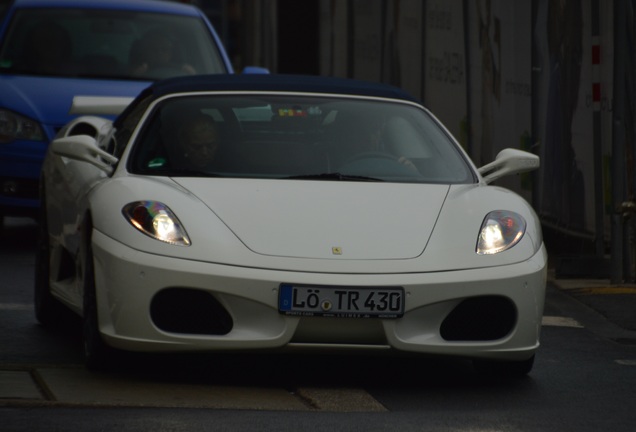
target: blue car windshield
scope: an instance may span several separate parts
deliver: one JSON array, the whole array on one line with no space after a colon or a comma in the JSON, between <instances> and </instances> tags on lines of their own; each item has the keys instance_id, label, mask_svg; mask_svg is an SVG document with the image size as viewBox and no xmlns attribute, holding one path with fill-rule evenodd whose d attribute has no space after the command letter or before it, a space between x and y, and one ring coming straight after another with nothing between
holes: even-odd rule
<instances>
[{"instance_id":1,"label":"blue car windshield","mask_svg":"<svg viewBox=\"0 0 636 432\"><path fill-rule=\"evenodd\" d=\"M197 17L152 13L143 13L127 11L86 9L80 10L43 8L18 10L12 20L0 47L0 73L69 77L145 80L155 80L190 74L211 74L227 72L213 37L205 22Z\"/></svg>"}]
</instances>

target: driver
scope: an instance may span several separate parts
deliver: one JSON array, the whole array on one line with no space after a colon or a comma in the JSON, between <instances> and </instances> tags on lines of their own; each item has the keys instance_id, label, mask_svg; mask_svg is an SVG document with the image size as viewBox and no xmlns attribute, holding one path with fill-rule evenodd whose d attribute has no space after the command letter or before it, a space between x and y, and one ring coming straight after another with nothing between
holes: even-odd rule
<instances>
[{"instance_id":1,"label":"driver","mask_svg":"<svg viewBox=\"0 0 636 432\"><path fill-rule=\"evenodd\" d=\"M183 158L190 167L199 170L205 170L213 167L219 148L219 134L215 122L213 118L204 114L198 114L186 121L182 127L180 134L179 139L183 153Z\"/></svg>"},{"instance_id":2,"label":"driver","mask_svg":"<svg viewBox=\"0 0 636 432\"><path fill-rule=\"evenodd\" d=\"M163 69L166 71L177 71L187 75L195 74L196 72L192 65L179 61L175 44L169 37L156 31L151 31L146 34L136 45L131 53L133 66L131 72L132 76L144 76L148 75L152 76Z\"/></svg>"}]
</instances>

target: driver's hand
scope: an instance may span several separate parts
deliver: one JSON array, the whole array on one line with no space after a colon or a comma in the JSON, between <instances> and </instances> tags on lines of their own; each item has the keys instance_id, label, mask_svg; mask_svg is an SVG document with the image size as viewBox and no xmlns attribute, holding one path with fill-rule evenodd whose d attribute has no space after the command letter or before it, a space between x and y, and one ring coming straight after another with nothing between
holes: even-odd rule
<instances>
[{"instance_id":1,"label":"driver's hand","mask_svg":"<svg viewBox=\"0 0 636 432\"><path fill-rule=\"evenodd\" d=\"M412 171L417 171L417 167L414 165L412 161L408 159L403 156L401 156L397 161L410 169L414 170Z\"/></svg>"},{"instance_id":2,"label":"driver's hand","mask_svg":"<svg viewBox=\"0 0 636 432\"><path fill-rule=\"evenodd\" d=\"M184 72L191 75L196 74L196 71L193 66L192 66L188 64L184 64L181 69Z\"/></svg>"},{"instance_id":3,"label":"driver's hand","mask_svg":"<svg viewBox=\"0 0 636 432\"><path fill-rule=\"evenodd\" d=\"M145 74L148 70L148 63L146 63L144 62L138 66L132 71L132 75L135 76L141 75Z\"/></svg>"}]
</instances>

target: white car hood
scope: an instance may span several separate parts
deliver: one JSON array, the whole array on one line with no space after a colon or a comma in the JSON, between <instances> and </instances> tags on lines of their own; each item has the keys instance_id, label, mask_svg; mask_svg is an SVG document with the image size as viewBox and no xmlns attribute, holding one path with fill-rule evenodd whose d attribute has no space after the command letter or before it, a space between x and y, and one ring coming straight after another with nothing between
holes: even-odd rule
<instances>
[{"instance_id":1,"label":"white car hood","mask_svg":"<svg viewBox=\"0 0 636 432\"><path fill-rule=\"evenodd\" d=\"M300 258L368 260L409 259L421 255L430 237L449 189L447 185L360 183L351 182L272 180L219 179L176 178L172 179L197 197L215 213L218 217L250 250L261 255Z\"/></svg>"}]
</instances>

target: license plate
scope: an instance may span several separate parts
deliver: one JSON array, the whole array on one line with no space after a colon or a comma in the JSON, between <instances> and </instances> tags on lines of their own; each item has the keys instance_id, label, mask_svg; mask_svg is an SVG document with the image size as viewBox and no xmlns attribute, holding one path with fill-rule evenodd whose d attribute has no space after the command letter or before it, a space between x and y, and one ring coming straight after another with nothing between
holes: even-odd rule
<instances>
[{"instance_id":1,"label":"license plate","mask_svg":"<svg viewBox=\"0 0 636 432\"><path fill-rule=\"evenodd\" d=\"M285 315L306 316L317 316L363 318L400 318L404 312L404 289L400 287L369 287L362 288L340 287L311 286L287 284L281 284L279 291L279 311Z\"/></svg>"}]
</instances>

